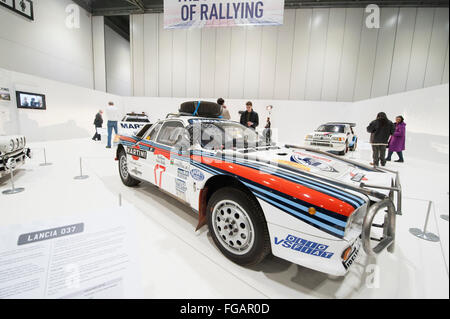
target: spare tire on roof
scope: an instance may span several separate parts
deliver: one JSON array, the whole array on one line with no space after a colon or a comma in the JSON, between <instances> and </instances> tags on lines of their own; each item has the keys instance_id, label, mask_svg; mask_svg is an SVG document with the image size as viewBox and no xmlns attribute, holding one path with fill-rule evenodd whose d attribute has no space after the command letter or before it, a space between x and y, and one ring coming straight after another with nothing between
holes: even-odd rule
<instances>
[{"instance_id":1,"label":"spare tire on roof","mask_svg":"<svg viewBox=\"0 0 450 319\"><path fill-rule=\"evenodd\" d=\"M212 117L216 118L222 115L222 106L218 104L213 102L203 101L188 101L190 102L185 102L180 105L179 112L182 113L186 113L191 114L202 117Z\"/></svg>"}]
</instances>

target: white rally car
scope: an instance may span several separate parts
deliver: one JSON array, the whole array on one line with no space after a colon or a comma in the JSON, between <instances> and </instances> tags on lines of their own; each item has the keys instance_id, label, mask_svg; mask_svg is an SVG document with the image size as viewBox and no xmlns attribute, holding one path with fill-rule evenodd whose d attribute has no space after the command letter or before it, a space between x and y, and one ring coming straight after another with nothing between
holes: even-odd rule
<instances>
[{"instance_id":1,"label":"white rally car","mask_svg":"<svg viewBox=\"0 0 450 319\"><path fill-rule=\"evenodd\" d=\"M127 113L119 123L118 128L118 134L123 135L131 135L136 131L140 129L145 125L150 123L150 121L148 117L145 113Z\"/></svg>"},{"instance_id":2,"label":"white rally car","mask_svg":"<svg viewBox=\"0 0 450 319\"><path fill-rule=\"evenodd\" d=\"M206 224L218 249L229 259L241 265L251 265L261 262L269 253L297 264L330 274L344 276L356 257L362 245L367 254L377 254L385 248L392 252L395 234L395 218L401 208L401 189L398 174L379 168L375 168L337 157L331 154L297 146L269 144L253 130L247 128L236 122L220 119L221 107L215 103L205 102L184 102L180 108L180 113L157 122L150 128L144 128L132 137L122 135L116 151L120 177L126 186L136 186L142 181L149 182L198 211L198 229ZM374 225L374 218L377 213L384 216L384 223ZM376 228L382 232L378 239L374 234Z\"/></svg>"},{"instance_id":3,"label":"white rally car","mask_svg":"<svg viewBox=\"0 0 450 319\"><path fill-rule=\"evenodd\" d=\"M9 173L11 169L15 169L21 166L25 163L26 157L31 157L31 150L28 148L26 148L26 140L25 136L19 135L15 135L11 136L0 136L0 178Z\"/></svg>"},{"instance_id":4,"label":"white rally car","mask_svg":"<svg viewBox=\"0 0 450 319\"><path fill-rule=\"evenodd\" d=\"M330 122L319 126L313 133L306 135L305 140L305 145L317 148L321 150L332 152L337 152L341 155L345 155L349 151L355 151L357 146L357 137L354 133L353 128L357 124L342 122Z\"/></svg>"}]
</instances>

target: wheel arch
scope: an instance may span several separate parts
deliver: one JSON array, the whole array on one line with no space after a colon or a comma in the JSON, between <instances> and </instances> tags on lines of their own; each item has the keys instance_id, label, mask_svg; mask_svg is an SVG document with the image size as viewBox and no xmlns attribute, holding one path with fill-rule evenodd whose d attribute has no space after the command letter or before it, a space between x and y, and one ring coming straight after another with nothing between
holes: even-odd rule
<instances>
[{"instance_id":1,"label":"wheel arch","mask_svg":"<svg viewBox=\"0 0 450 319\"><path fill-rule=\"evenodd\" d=\"M118 160L120 151L122 151L122 149L125 153L125 149L123 145L121 144L119 144L116 151L116 160Z\"/></svg>"},{"instance_id":2,"label":"wheel arch","mask_svg":"<svg viewBox=\"0 0 450 319\"><path fill-rule=\"evenodd\" d=\"M209 178L206 182L203 188L200 192L199 199L199 211L198 224L196 230L200 229L200 228L206 224L207 218L207 211L206 211L208 203L212 195L220 189L231 186L239 189L246 193L253 198L262 211L262 207L256 197L250 189L246 186L237 178L233 176L224 174L222 175L215 175Z\"/></svg>"}]
</instances>

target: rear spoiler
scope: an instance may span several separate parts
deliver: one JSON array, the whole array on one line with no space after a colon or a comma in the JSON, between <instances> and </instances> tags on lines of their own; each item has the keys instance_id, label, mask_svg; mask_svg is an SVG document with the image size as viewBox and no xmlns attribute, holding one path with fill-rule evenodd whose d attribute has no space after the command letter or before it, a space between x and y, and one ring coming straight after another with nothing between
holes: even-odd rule
<instances>
[{"instance_id":1,"label":"rear spoiler","mask_svg":"<svg viewBox=\"0 0 450 319\"><path fill-rule=\"evenodd\" d=\"M348 125L353 128L354 127L356 127L356 123L346 122L327 122L329 123L325 123L328 124L334 125L343 124Z\"/></svg>"}]
</instances>

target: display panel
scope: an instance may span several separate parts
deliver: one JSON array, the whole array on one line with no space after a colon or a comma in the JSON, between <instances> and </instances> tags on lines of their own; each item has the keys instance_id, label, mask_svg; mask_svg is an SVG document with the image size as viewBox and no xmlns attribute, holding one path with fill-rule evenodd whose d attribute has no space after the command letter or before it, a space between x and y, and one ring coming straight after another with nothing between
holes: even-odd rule
<instances>
[{"instance_id":1,"label":"display panel","mask_svg":"<svg viewBox=\"0 0 450 319\"><path fill-rule=\"evenodd\" d=\"M20 108L31 109L46 110L46 106L45 95L41 94L25 92L17 91L16 92L17 107Z\"/></svg>"}]
</instances>

